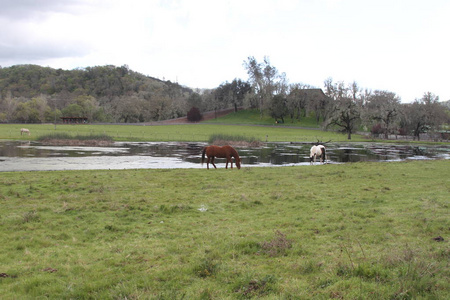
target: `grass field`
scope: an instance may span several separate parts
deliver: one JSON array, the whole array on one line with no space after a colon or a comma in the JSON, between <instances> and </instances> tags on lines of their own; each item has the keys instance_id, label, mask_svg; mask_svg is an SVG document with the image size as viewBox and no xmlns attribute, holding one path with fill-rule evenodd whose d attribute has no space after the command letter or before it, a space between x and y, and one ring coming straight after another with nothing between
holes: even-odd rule
<instances>
[{"instance_id":1,"label":"grass field","mask_svg":"<svg viewBox=\"0 0 450 300\"><path fill-rule=\"evenodd\" d=\"M234 135L243 136L261 141L277 142L322 141L347 141L346 135L329 131L321 131L312 117L302 119L293 123L275 124L272 118L266 116L261 119L258 110L243 110L219 118L195 124L173 125L153 125L149 126L137 125L100 125L94 124L72 125L34 124L0 124L0 139L19 139L34 140L40 136L53 134L90 135L107 135L118 141L180 141L207 142L212 135ZM23 126L31 130L31 135L20 136L20 130ZM366 141L364 137L354 134L351 141Z\"/></svg>"},{"instance_id":2,"label":"grass field","mask_svg":"<svg viewBox=\"0 0 450 300\"><path fill-rule=\"evenodd\" d=\"M357 299L449 299L449 229L450 160L386 163L363 163L293 167L225 169L209 170L202 169L38 172L5 172L0 174L0 298L5 299Z\"/></svg>"},{"instance_id":3,"label":"grass field","mask_svg":"<svg viewBox=\"0 0 450 300\"><path fill-rule=\"evenodd\" d=\"M30 129L31 135L21 136L20 129L25 125L15 124L0 124L0 139L13 139L34 140L41 135L48 135L54 133L58 134L87 135L98 135L105 134L110 136L117 141L178 141L207 142L210 136L214 134L218 134L247 136L262 141L276 142L287 141L326 141L330 140L337 141L347 141L346 136L339 133L310 129L290 128L279 126L255 126L216 124L202 124L172 125L158 125L152 126L130 125L57 125L55 131L55 126L51 124L26 124L27 128ZM367 140L360 136L354 135L351 141L356 141Z\"/></svg>"},{"instance_id":4,"label":"grass field","mask_svg":"<svg viewBox=\"0 0 450 300\"><path fill-rule=\"evenodd\" d=\"M274 118L270 117L269 113L267 112L261 116L259 110L255 109L249 109L245 110L242 110L228 114L222 117L205 121L202 123L216 124L214 123L227 124L234 124L257 125L275 125L275 121ZM320 127L316 121L314 117L309 116L298 119L293 119L292 121L289 117L285 118L285 124L276 124L276 126L281 127L286 127L290 126L303 127L314 128L316 129Z\"/></svg>"}]
</instances>

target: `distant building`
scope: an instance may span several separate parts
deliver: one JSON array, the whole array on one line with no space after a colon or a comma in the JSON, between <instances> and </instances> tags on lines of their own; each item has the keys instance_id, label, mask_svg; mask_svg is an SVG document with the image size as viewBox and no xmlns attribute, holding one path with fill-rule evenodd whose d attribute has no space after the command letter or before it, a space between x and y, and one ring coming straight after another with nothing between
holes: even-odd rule
<instances>
[{"instance_id":1,"label":"distant building","mask_svg":"<svg viewBox=\"0 0 450 300\"><path fill-rule=\"evenodd\" d=\"M88 123L88 118L86 117L61 117L63 123L66 124L84 124Z\"/></svg>"},{"instance_id":2,"label":"distant building","mask_svg":"<svg viewBox=\"0 0 450 300\"><path fill-rule=\"evenodd\" d=\"M316 88L312 88L310 89L301 89L300 88L299 93L307 99L309 100L326 99L327 97L324 93L322 89Z\"/></svg>"}]
</instances>

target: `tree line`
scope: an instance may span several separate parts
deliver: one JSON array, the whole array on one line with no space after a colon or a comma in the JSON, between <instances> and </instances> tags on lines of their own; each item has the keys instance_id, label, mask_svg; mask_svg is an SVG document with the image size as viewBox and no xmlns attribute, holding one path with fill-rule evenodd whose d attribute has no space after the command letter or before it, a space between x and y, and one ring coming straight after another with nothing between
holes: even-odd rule
<instances>
[{"instance_id":1,"label":"tree line","mask_svg":"<svg viewBox=\"0 0 450 300\"><path fill-rule=\"evenodd\" d=\"M341 130L351 138L351 134L362 128L386 137L391 134L404 134L413 135L418 138L420 133L438 131L441 125L449 122L449 110L440 103L438 97L429 91L411 104L401 104L399 97L394 92L364 89L356 83L333 82L331 78L325 79L323 89L300 83L289 83L285 73L279 72L266 56L261 63L253 57L249 57L242 63L248 74L248 80L235 79L230 82L226 81L216 88L205 90L195 90L170 81L162 80L131 71L128 66L100 66L71 70L56 69L34 65L18 65L0 69L0 122L41 123L59 121L60 117L87 117L90 122L106 122L129 123L156 121L192 115L192 111L197 113L195 120L199 119L201 112L232 108L237 111L239 107L258 109L261 115L268 114L278 122L288 122L312 116L325 128L331 128Z\"/></svg>"},{"instance_id":2,"label":"tree line","mask_svg":"<svg viewBox=\"0 0 450 300\"><path fill-rule=\"evenodd\" d=\"M285 122L286 118L292 120L299 119L308 115L315 116L317 122L325 128L330 128L342 131L350 140L352 134L359 130L364 129L375 135L380 135L386 138L390 135L411 135L419 140L420 134L426 132L432 135L437 135L450 121L449 100L445 106L439 101L439 97L430 92L426 92L412 103L402 104L400 98L393 92L381 90L371 90L362 88L356 83L334 82L332 78L326 78L323 90L299 83L289 84L285 73L281 73L272 65L266 56L262 62L258 62L254 57L249 57L243 64L249 76L249 82L253 89L250 102L253 106L259 108L261 115L268 111L275 120Z\"/></svg>"}]
</instances>

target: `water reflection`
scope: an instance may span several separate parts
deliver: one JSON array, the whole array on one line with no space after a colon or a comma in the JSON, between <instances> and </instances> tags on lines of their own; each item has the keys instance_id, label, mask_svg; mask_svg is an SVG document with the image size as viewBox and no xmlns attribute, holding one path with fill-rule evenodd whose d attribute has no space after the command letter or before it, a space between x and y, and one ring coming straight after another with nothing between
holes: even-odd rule
<instances>
[{"instance_id":1,"label":"water reflection","mask_svg":"<svg viewBox=\"0 0 450 300\"><path fill-rule=\"evenodd\" d=\"M130 143L126 142L116 143L110 147L47 146L34 142L21 142L9 141L0 143L0 171L56 170L103 169L165 168L201 168L201 151L205 143L185 143L178 142L168 143L142 142ZM450 145L439 146L419 145L401 145L369 143L327 144L327 150L328 160L332 163L341 163L365 161L396 161L408 159L450 159ZM310 145L306 144L284 143L269 143L262 147L254 148L238 148L244 166L274 166L297 165L309 165L309 153ZM217 159L218 167L223 168L224 160Z\"/></svg>"}]
</instances>

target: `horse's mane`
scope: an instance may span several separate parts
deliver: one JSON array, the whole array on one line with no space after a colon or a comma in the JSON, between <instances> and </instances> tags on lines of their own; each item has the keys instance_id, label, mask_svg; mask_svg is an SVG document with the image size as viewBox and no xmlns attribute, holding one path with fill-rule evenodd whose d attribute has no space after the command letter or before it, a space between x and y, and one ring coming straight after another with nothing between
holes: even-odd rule
<instances>
[{"instance_id":1,"label":"horse's mane","mask_svg":"<svg viewBox=\"0 0 450 300\"><path fill-rule=\"evenodd\" d=\"M230 146L229 147L232 154L235 159L240 159L238 152L233 148Z\"/></svg>"}]
</instances>

